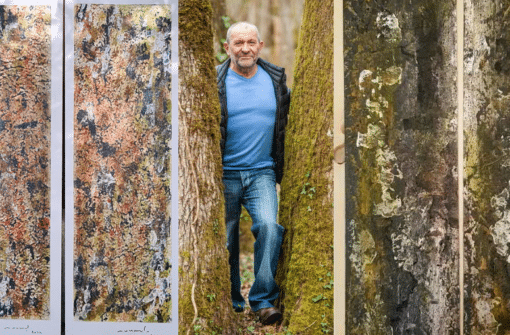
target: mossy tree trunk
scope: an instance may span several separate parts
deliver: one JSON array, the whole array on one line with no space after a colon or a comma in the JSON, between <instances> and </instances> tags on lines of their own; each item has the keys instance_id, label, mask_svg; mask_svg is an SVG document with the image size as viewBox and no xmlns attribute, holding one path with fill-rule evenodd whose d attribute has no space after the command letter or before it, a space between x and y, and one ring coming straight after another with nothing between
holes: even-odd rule
<instances>
[{"instance_id":1,"label":"mossy tree trunk","mask_svg":"<svg viewBox=\"0 0 510 335\"><path fill-rule=\"evenodd\" d=\"M346 329L349 334L459 334L459 286L457 171L457 150L455 1L449 0L384 1L384 6L377 3L346 0L344 6L346 153L346 208L347 274Z\"/></svg>"},{"instance_id":2,"label":"mossy tree trunk","mask_svg":"<svg viewBox=\"0 0 510 335\"><path fill-rule=\"evenodd\" d=\"M224 208L222 190L222 168L219 142L220 138L219 125L220 112L213 55L213 37L211 24L212 10L210 1L200 0L180 0L179 6L179 207L179 326L181 334L207 333L232 334L236 326L236 319L231 305L228 260L225 237Z\"/></svg>"},{"instance_id":3,"label":"mossy tree trunk","mask_svg":"<svg viewBox=\"0 0 510 335\"><path fill-rule=\"evenodd\" d=\"M465 0L465 7L465 32L464 55L464 78L465 190L466 199L465 238L465 317L465 334L510 334L510 196L510 68L508 59L510 58L510 0L496 1Z\"/></svg>"},{"instance_id":4,"label":"mossy tree trunk","mask_svg":"<svg viewBox=\"0 0 510 335\"><path fill-rule=\"evenodd\" d=\"M296 66L286 138L286 164L284 177L281 186L281 198L279 216L280 223L286 230L279 267L278 280L281 290L281 305L284 311L284 323L293 334L319 334L326 330L332 333L333 321L333 248L333 167L332 163L333 141L333 1L307 0L305 4L296 60Z\"/></svg>"}]
</instances>

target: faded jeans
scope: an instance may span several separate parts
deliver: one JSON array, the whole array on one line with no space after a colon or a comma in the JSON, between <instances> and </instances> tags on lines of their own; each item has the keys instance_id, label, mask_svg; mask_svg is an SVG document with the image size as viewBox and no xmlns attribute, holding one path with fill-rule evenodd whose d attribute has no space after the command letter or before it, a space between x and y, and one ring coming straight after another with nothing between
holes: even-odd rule
<instances>
[{"instance_id":1,"label":"faded jeans","mask_svg":"<svg viewBox=\"0 0 510 335\"><path fill-rule=\"evenodd\" d=\"M241 286L239 270L239 223L242 205L246 208L251 217L253 222L251 230L255 238L254 249L254 269L255 281L249 293L249 301L252 311L256 311L262 308L272 307L279 294L279 289L274 279L276 272L283 236L284 228L276 223L278 203L276 191L275 173L272 168L257 169L236 171L224 170L223 175L226 215L227 245L229 256L231 287L231 295L234 309L239 311L244 308L245 302L241 294Z\"/></svg>"}]
</instances>

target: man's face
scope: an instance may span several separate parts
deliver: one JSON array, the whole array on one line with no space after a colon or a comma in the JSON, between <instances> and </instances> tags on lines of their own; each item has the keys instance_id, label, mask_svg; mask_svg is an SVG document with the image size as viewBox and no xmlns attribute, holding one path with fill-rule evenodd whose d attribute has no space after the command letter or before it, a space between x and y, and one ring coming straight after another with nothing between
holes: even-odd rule
<instances>
[{"instance_id":1,"label":"man's face","mask_svg":"<svg viewBox=\"0 0 510 335\"><path fill-rule=\"evenodd\" d=\"M258 42L256 31L248 28L240 28L231 32L230 41L228 44L224 42L224 47L231 59L233 68L237 72L248 72L255 68L260 52L263 46L263 42Z\"/></svg>"}]
</instances>

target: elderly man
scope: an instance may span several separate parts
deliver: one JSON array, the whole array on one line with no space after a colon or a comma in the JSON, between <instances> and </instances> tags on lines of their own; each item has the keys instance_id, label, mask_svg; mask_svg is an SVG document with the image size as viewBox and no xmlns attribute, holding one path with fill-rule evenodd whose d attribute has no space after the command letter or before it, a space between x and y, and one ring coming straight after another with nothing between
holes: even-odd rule
<instances>
[{"instance_id":1,"label":"elderly man","mask_svg":"<svg viewBox=\"0 0 510 335\"><path fill-rule=\"evenodd\" d=\"M230 58L217 67L217 79L221 109L221 148L223 163L223 177L226 212L227 246L230 255L231 295L235 311L240 312L244 310L245 301L240 292L239 259L239 222L242 204L247 210L253 221L251 230L255 238L254 251L254 268L255 280L249 294L250 308L257 314L263 324L272 324L281 318L281 312L273 305L279 294L279 288L274 280L283 236L284 228L277 224L277 205L276 183L280 183L283 175L284 155L284 139L290 100L290 91L286 85L286 76L283 69L259 58L259 54L264 44L260 39L258 30L254 25L240 21L229 28L224 47Z\"/></svg>"}]
</instances>

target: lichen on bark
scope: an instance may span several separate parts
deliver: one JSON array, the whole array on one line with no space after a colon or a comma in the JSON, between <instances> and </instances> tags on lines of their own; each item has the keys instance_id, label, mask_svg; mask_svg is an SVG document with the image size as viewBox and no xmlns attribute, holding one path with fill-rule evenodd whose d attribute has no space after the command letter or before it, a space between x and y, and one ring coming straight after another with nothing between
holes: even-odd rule
<instances>
[{"instance_id":1,"label":"lichen on bark","mask_svg":"<svg viewBox=\"0 0 510 335\"><path fill-rule=\"evenodd\" d=\"M464 167L466 220L464 233L465 237L465 334L507 334L510 330L510 276L508 271L510 264L509 235L510 223L508 207L510 172L510 125L508 115L510 108L510 68L508 64L510 40L509 1L489 1L465 0L465 21L471 23L465 26L464 61L464 129L465 140Z\"/></svg>"},{"instance_id":2,"label":"lichen on bark","mask_svg":"<svg viewBox=\"0 0 510 335\"><path fill-rule=\"evenodd\" d=\"M384 7L373 2L348 1L344 2L344 19L346 148L347 295L346 328L350 334L422 334L455 334L459 333L458 247L456 129L456 73L454 1L386 1Z\"/></svg>"}]
</instances>

